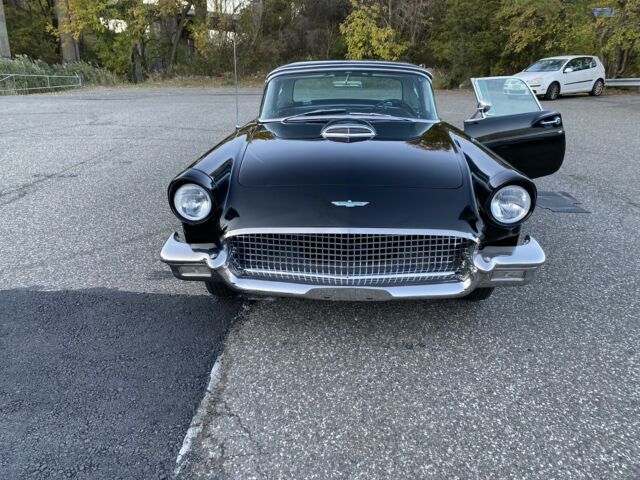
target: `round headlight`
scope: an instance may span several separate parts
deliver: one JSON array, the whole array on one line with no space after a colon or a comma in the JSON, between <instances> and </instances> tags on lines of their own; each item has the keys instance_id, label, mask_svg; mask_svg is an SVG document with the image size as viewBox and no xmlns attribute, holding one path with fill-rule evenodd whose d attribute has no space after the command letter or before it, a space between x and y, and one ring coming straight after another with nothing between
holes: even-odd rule
<instances>
[{"instance_id":1,"label":"round headlight","mask_svg":"<svg viewBox=\"0 0 640 480\"><path fill-rule=\"evenodd\" d=\"M178 188L174 195L174 206L179 215L190 221L200 221L207 217L211 211L212 205L211 199L207 191L201 186L194 184L185 184Z\"/></svg>"},{"instance_id":2,"label":"round headlight","mask_svg":"<svg viewBox=\"0 0 640 480\"><path fill-rule=\"evenodd\" d=\"M522 187L515 185L511 185L502 188L493 195L491 202L491 213L494 219L499 222L505 224L514 224L525 218L531 209L531 198L529 193Z\"/></svg>"}]
</instances>

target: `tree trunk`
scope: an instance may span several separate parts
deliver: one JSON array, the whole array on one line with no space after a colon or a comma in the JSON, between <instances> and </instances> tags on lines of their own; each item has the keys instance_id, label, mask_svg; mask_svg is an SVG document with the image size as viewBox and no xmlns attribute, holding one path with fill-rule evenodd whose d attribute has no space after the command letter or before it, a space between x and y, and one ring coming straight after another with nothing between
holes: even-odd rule
<instances>
[{"instance_id":1,"label":"tree trunk","mask_svg":"<svg viewBox=\"0 0 640 480\"><path fill-rule=\"evenodd\" d=\"M192 3L188 2L183 8L181 12L181 17L176 30L175 35L173 39L169 62L169 70L171 70L176 62L177 50L182 34L188 20L187 16L190 9L191 9Z\"/></svg>"},{"instance_id":2,"label":"tree trunk","mask_svg":"<svg viewBox=\"0 0 640 480\"><path fill-rule=\"evenodd\" d=\"M68 9L67 0L55 0L58 23L58 29L60 32L60 40L62 56L65 63L80 61L79 46L71 34L66 31L71 21Z\"/></svg>"},{"instance_id":3,"label":"tree trunk","mask_svg":"<svg viewBox=\"0 0 640 480\"><path fill-rule=\"evenodd\" d=\"M8 32L6 26L3 4L3 0L0 0L0 58L11 58L10 46L9 43Z\"/></svg>"},{"instance_id":4,"label":"tree trunk","mask_svg":"<svg viewBox=\"0 0 640 480\"><path fill-rule=\"evenodd\" d=\"M205 24L207 17L207 0L194 0L195 20L200 24ZM209 28L209 26L206 27Z\"/></svg>"}]
</instances>

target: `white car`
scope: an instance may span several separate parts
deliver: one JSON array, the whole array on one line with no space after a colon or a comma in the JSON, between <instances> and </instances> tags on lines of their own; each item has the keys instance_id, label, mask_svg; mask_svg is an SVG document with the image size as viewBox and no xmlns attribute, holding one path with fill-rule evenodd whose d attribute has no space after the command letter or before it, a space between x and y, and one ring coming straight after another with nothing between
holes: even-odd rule
<instances>
[{"instance_id":1,"label":"white car","mask_svg":"<svg viewBox=\"0 0 640 480\"><path fill-rule=\"evenodd\" d=\"M556 100L561 94L578 93L588 93L593 96L598 96L602 94L605 84L605 68L597 56L563 56L546 58L539 60L515 76L524 80L537 96L543 96L547 100Z\"/></svg>"}]
</instances>

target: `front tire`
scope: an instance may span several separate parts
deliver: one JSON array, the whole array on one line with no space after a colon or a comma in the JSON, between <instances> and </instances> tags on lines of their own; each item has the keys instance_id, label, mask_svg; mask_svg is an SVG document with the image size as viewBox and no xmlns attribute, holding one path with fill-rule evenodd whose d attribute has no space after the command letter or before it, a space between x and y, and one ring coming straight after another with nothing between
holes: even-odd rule
<instances>
[{"instance_id":1,"label":"front tire","mask_svg":"<svg viewBox=\"0 0 640 480\"><path fill-rule=\"evenodd\" d=\"M598 79L594 84L592 89L589 93L590 96L601 96L604 90L604 83L602 79Z\"/></svg>"},{"instance_id":2,"label":"front tire","mask_svg":"<svg viewBox=\"0 0 640 480\"><path fill-rule=\"evenodd\" d=\"M551 101L555 100L559 97L560 93L560 86L557 82L553 82L547 89L544 98Z\"/></svg>"},{"instance_id":3,"label":"front tire","mask_svg":"<svg viewBox=\"0 0 640 480\"><path fill-rule=\"evenodd\" d=\"M228 287L225 283L221 282L213 282L209 281L205 283L207 291L212 295L219 298L232 298L237 296L237 292Z\"/></svg>"},{"instance_id":4,"label":"front tire","mask_svg":"<svg viewBox=\"0 0 640 480\"><path fill-rule=\"evenodd\" d=\"M462 298L465 300L468 301L480 301L488 299L494 291L494 286L489 288L478 288L474 290L468 295Z\"/></svg>"}]
</instances>

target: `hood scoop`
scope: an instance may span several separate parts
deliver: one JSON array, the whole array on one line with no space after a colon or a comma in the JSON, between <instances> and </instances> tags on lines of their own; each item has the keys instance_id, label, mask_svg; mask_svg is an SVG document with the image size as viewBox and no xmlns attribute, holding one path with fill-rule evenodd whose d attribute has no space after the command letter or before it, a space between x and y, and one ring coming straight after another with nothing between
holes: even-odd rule
<instances>
[{"instance_id":1,"label":"hood scoop","mask_svg":"<svg viewBox=\"0 0 640 480\"><path fill-rule=\"evenodd\" d=\"M365 124L351 123L334 123L326 126L321 133L322 137L328 140L347 143L372 139L376 136L375 130L370 126Z\"/></svg>"}]
</instances>

